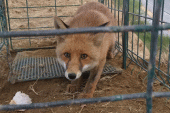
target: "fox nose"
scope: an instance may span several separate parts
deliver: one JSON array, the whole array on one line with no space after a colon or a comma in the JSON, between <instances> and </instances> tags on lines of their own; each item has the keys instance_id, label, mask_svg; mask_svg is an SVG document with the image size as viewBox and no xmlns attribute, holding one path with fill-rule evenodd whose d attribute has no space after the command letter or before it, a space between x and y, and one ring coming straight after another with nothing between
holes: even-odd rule
<instances>
[{"instance_id":1,"label":"fox nose","mask_svg":"<svg viewBox=\"0 0 170 113\"><path fill-rule=\"evenodd\" d=\"M72 73L68 74L69 79L71 79L71 80L76 78L76 74L75 73Z\"/></svg>"}]
</instances>

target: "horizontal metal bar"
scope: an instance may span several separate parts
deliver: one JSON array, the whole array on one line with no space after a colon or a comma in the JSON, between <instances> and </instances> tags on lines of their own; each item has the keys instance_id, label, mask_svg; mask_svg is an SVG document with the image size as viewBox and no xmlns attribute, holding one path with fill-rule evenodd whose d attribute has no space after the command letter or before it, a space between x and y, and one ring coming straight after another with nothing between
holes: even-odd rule
<instances>
[{"instance_id":1,"label":"horizontal metal bar","mask_svg":"<svg viewBox=\"0 0 170 113\"><path fill-rule=\"evenodd\" d=\"M18 38L13 38L10 40L18 40L31 39L35 39L35 37L16 37ZM49 38L54 38L54 36L47 36L49 37L43 36L39 36L41 37L36 37L36 39L40 39Z\"/></svg>"},{"instance_id":2,"label":"horizontal metal bar","mask_svg":"<svg viewBox=\"0 0 170 113\"><path fill-rule=\"evenodd\" d=\"M85 99L78 99L70 100L58 101L52 102L38 103L34 103L26 105L0 105L0 111L5 110L9 110L26 109L31 109L40 108L55 107L59 106L74 105L85 104L94 103L105 102L109 102L125 100L141 98L146 98L146 93L136 93L134 94L130 94L118 95L106 97L93 98ZM153 92L153 97L170 97L170 92Z\"/></svg>"},{"instance_id":3,"label":"horizontal metal bar","mask_svg":"<svg viewBox=\"0 0 170 113\"><path fill-rule=\"evenodd\" d=\"M39 103L35 103L28 105L4 105L0 106L0 110L8 110L23 109L27 109L42 108L53 107L60 106L73 105L82 104L95 103L102 102L117 101L130 99L141 98L145 98L145 93L138 93L134 94L130 94L122 95L118 95L107 97L94 98L86 99L79 99L69 100L59 101L53 102Z\"/></svg>"},{"instance_id":4,"label":"horizontal metal bar","mask_svg":"<svg viewBox=\"0 0 170 113\"><path fill-rule=\"evenodd\" d=\"M48 27L36 27L26 28L22 28L10 29L12 31L23 30L28 29L26 30L30 29L28 30L35 29L45 29L54 28L54 26L50 26Z\"/></svg>"},{"instance_id":5,"label":"horizontal metal bar","mask_svg":"<svg viewBox=\"0 0 170 113\"><path fill-rule=\"evenodd\" d=\"M55 49L57 47L51 46L47 47L43 47L31 48L26 48L14 49L9 52L16 52L29 51L34 51L40 49Z\"/></svg>"},{"instance_id":6,"label":"horizontal metal bar","mask_svg":"<svg viewBox=\"0 0 170 113\"><path fill-rule=\"evenodd\" d=\"M148 25L142 25L126 26L118 26L102 27L97 27L83 28L79 28L63 29L47 30L31 31L16 31L4 32L0 32L0 37L4 38L11 37L20 37L25 36L23 37L34 36L39 36L60 35L72 34L79 33L90 33L107 32L117 32L134 31L141 32L146 31L150 31L154 29L161 30L163 30L170 29L170 24L167 24L159 26L156 28L152 27L154 26Z\"/></svg>"},{"instance_id":7,"label":"horizontal metal bar","mask_svg":"<svg viewBox=\"0 0 170 113\"><path fill-rule=\"evenodd\" d=\"M49 16L47 17L27 17L15 18L8 18L11 19L30 19L43 18L54 18L54 16ZM72 16L57 16L60 17L74 17Z\"/></svg>"},{"instance_id":8,"label":"horizontal metal bar","mask_svg":"<svg viewBox=\"0 0 170 113\"><path fill-rule=\"evenodd\" d=\"M141 15L129 12L127 13L135 16L144 18L148 19L153 20L153 18ZM119 12L123 12L124 11L113 8L110 8L110 7L108 8ZM164 21L159 21L159 22L164 23L169 23Z\"/></svg>"},{"instance_id":9,"label":"horizontal metal bar","mask_svg":"<svg viewBox=\"0 0 170 113\"><path fill-rule=\"evenodd\" d=\"M37 6L33 7L9 7L9 9L13 9L24 8L39 8L52 7L64 7L77 6L81 6L79 5L62 5L60 6L39 6L35 7Z\"/></svg>"},{"instance_id":10,"label":"horizontal metal bar","mask_svg":"<svg viewBox=\"0 0 170 113\"><path fill-rule=\"evenodd\" d=\"M153 99L155 97L170 97L170 92L153 92L152 95Z\"/></svg>"}]
</instances>

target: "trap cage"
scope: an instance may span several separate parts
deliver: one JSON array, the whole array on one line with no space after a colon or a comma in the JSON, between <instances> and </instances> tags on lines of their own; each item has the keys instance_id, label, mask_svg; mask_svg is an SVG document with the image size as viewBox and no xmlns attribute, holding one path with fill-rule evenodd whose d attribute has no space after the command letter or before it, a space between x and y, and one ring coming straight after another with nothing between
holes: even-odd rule
<instances>
[{"instance_id":1,"label":"trap cage","mask_svg":"<svg viewBox=\"0 0 170 113\"><path fill-rule=\"evenodd\" d=\"M54 28L53 23L53 16L56 15L60 17L65 21L70 18L74 15L73 11L77 11L75 10L86 2L82 0L71 2L66 4L65 2L59 3L55 0L47 1L45 6L41 4L42 3L38 1L31 2L35 4L31 4L29 1L31 0L23 0L19 2L23 5L19 6L16 1L10 0L0 0L1 5L0 10L1 33L0 34L0 51L4 45L7 51L7 55L9 58L11 54L15 53L16 55L12 63L9 64L10 70L9 80L13 83L17 81L23 81L41 79L45 79L57 77L61 77L64 73L64 69L59 65L53 56L53 54L47 55L41 54L37 56L38 53L45 50L49 52L53 53L55 48L55 40L54 35L58 35L78 33L95 32L113 32L117 33L117 42L116 47L119 52L122 52L123 62L123 68L126 69L133 62L149 73L146 75L147 83L147 89L146 93L142 93L119 95L108 97L95 98L91 99L71 100L62 101L45 103L34 103L30 105L4 105L0 106L0 110L29 109L50 107L84 103L104 102L111 101L116 101L128 99L141 98L146 98L147 102L147 113L152 112L152 97L170 97L170 92L152 92L152 86L153 82L158 81L166 87L170 88L169 83L169 69L170 61L169 63L170 54L169 37L164 36L163 34L166 30L170 29L170 24L164 20L164 0L153 0L153 13L152 18L148 13L148 0L146 0L143 4L141 0L101 0L97 1L106 5L110 10L113 14L117 21L117 26L107 27L83 28L77 29L55 30L49 30ZM106 64L104 72L115 72L114 68ZM28 53L33 50L41 50L36 53ZM65 11L71 11L66 15ZM127 62L127 59L130 59L130 62ZM44 71L46 69L49 71ZM33 75L31 77L28 75Z\"/></svg>"}]
</instances>

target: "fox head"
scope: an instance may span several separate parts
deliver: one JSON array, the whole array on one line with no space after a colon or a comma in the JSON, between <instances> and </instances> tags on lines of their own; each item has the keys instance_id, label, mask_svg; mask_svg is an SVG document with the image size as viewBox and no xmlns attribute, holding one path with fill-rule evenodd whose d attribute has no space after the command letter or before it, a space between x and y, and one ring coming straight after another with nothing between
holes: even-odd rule
<instances>
[{"instance_id":1,"label":"fox head","mask_svg":"<svg viewBox=\"0 0 170 113\"><path fill-rule=\"evenodd\" d=\"M57 39L57 45L56 49L57 59L60 64L65 68L65 77L70 80L75 80L79 78L82 74L83 72L88 71L99 65L100 52L103 38L104 37L104 33L88 33L84 34L75 34L58 36L56 37ZM56 30L57 29L64 29L71 28L66 24L61 20L61 19L56 16L54 20ZM100 26L104 26L108 23L105 23Z\"/></svg>"}]
</instances>

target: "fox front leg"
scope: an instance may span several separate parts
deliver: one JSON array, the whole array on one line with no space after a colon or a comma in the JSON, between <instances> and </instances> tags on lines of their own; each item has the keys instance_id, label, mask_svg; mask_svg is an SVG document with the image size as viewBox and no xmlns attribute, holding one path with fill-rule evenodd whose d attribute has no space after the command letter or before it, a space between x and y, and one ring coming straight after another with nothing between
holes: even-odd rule
<instances>
[{"instance_id":1,"label":"fox front leg","mask_svg":"<svg viewBox=\"0 0 170 113\"><path fill-rule=\"evenodd\" d=\"M96 88L96 86L101 76L104 66L106 62L106 59L105 59L102 61L101 62L99 66L94 68L94 69L90 71L90 75L87 82L85 87L83 93L79 94L78 98L92 98L95 90Z\"/></svg>"},{"instance_id":2,"label":"fox front leg","mask_svg":"<svg viewBox=\"0 0 170 113\"><path fill-rule=\"evenodd\" d=\"M67 87L67 92L73 93L79 91L80 89L81 84L83 79L82 75L79 79L72 81L71 80L71 84L68 84Z\"/></svg>"},{"instance_id":3,"label":"fox front leg","mask_svg":"<svg viewBox=\"0 0 170 113\"><path fill-rule=\"evenodd\" d=\"M118 42L114 42L114 40L110 47L107 54L107 59L113 59L114 57L117 53L118 52L116 48L115 43L116 43Z\"/></svg>"}]
</instances>

